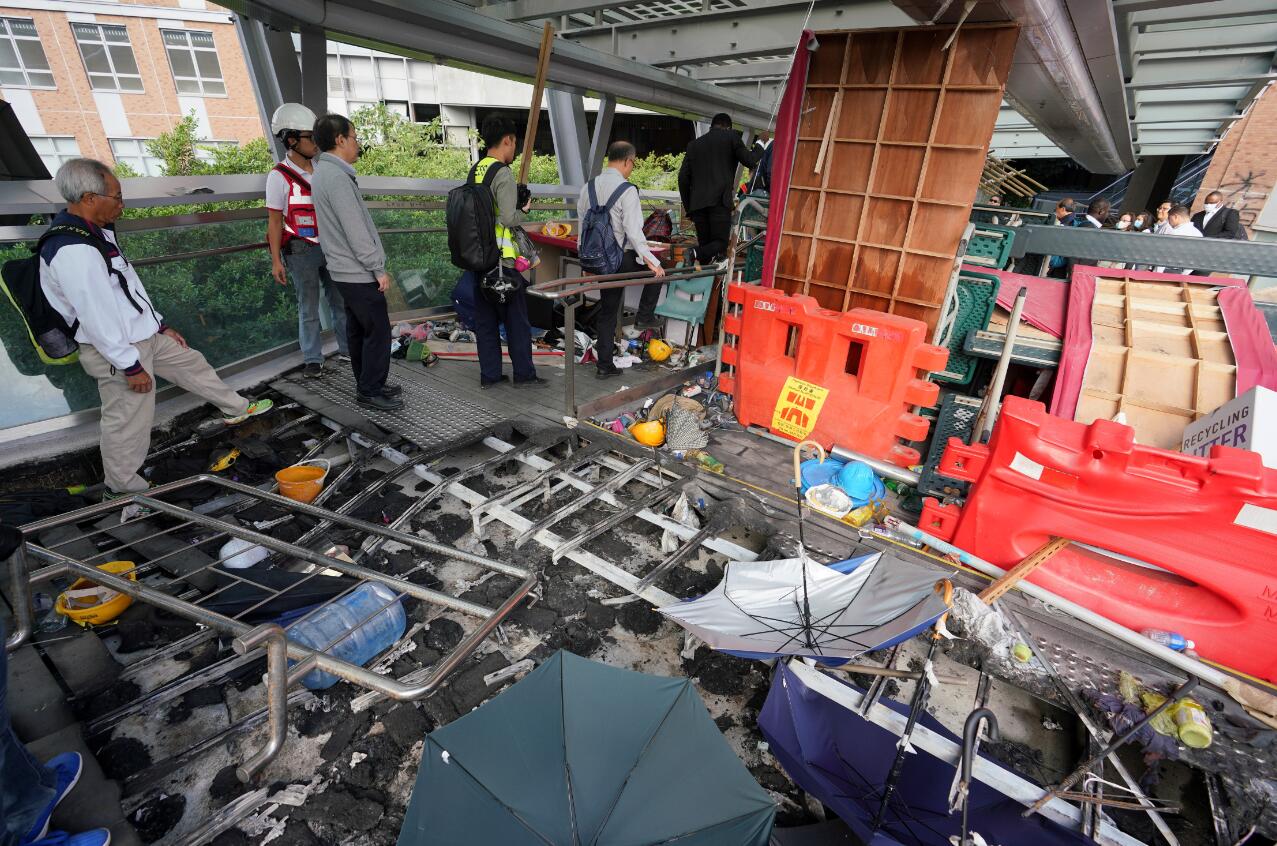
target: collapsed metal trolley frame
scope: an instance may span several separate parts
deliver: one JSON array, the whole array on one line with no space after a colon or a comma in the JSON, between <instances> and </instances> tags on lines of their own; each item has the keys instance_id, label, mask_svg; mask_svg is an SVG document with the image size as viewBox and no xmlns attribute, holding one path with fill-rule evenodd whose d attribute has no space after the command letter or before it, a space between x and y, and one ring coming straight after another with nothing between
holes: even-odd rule
<instances>
[{"instance_id":1,"label":"collapsed metal trolley frame","mask_svg":"<svg viewBox=\"0 0 1277 846\"><path fill-rule=\"evenodd\" d=\"M233 647L241 657L264 649L267 660L268 743L237 767L237 776L245 782L277 756L286 741L288 689L312 671L319 670L396 700L416 700L432 694L526 596L536 584L536 575L527 569L464 551L401 531L402 518L389 528L215 476L199 475L22 527L28 537L45 530L96 520L93 530L45 547L29 541L8 561L16 628L5 644L8 651L18 648L30 637L33 625L31 587L62 577L81 577L234 638ZM166 502L161 497L201 484L215 485L250 502L269 504L334 525L366 534L365 547L393 542L523 580L498 608L492 609L346 560L277 539L258 531ZM311 569L294 583L279 589L253 581L251 573L224 567L226 559L218 559L194 571L175 576L185 582L198 573L227 583L197 598L175 597L143 582L128 578L156 568L157 558L121 575L106 573L90 563L56 551L58 547L106 533L100 518L121 517L113 526L142 526L156 530L144 538L129 541L107 552L190 529L213 532L200 543L221 538L237 538L310 565ZM405 596L478 618L481 622L422 679L410 681L388 677L325 653L336 644ZM332 602L370 581L385 586L396 595L362 619L345 635L319 651L292 639L280 625L269 623L254 626L238 618L291 591L328 569L359 580ZM201 604L235 585L247 585L263 592L261 600L232 617ZM28 571L29 557L49 564L33 572Z\"/></svg>"}]
</instances>

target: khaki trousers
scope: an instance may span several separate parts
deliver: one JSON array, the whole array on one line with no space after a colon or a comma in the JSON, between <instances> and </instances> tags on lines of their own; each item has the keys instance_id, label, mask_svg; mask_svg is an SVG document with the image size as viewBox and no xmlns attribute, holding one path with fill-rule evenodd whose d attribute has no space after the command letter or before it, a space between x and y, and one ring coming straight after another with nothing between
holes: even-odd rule
<instances>
[{"instance_id":1,"label":"khaki trousers","mask_svg":"<svg viewBox=\"0 0 1277 846\"><path fill-rule=\"evenodd\" d=\"M123 371L117 371L92 345L81 344L79 361L85 371L97 381L101 404L101 454L106 485L112 492L123 493L146 491L150 484L138 473L149 451L155 406L155 388L144 394L131 391ZM247 410L249 402L224 383L201 353L193 349L186 349L166 335L158 334L136 344L141 365L152 378L161 377L207 400L228 416L240 415Z\"/></svg>"}]
</instances>

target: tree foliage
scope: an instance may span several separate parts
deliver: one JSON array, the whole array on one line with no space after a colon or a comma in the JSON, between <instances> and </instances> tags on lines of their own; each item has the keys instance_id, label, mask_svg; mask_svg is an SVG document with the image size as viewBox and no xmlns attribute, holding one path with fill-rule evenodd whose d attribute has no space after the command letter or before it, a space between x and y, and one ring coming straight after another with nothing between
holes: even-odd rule
<instances>
[{"instance_id":1,"label":"tree foliage","mask_svg":"<svg viewBox=\"0 0 1277 846\"><path fill-rule=\"evenodd\" d=\"M125 234L121 238L125 255L134 260L236 247L245 248L139 267L139 272L158 311L217 367L293 340L298 329L293 289L273 283L262 220L234 220ZM378 104L351 114L365 151L356 164L358 174L445 180L463 179L472 163L470 149L446 145L440 119L419 125ZM401 301L415 307L445 304L458 273L449 260L442 210L375 209L372 216L383 233L388 268L396 278ZM0 428L97 405L94 382L77 366L46 367L39 361L13 309L0 306L0 337L9 367L0 353L0 376L24 399L0 414ZM274 162L272 146L262 137L237 146L201 144L196 114L188 114L172 129L147 143L148 153L162 161L165 176L229 175L267 172ZM639 161L630 180L648 190L673 190L682 156L647 156ZM261 200L125 209L127 219L260 207ZM534 155L528 183L554 186L559 183L555 156ZM27 254L25 244L0 249L0 260ZM114 168L120 178L140 176L121 163ZM411 197L415 201L443 201L441 197ZM551 212L539 212L534 217L556 216Z\"/></svg>"}]
</instances>

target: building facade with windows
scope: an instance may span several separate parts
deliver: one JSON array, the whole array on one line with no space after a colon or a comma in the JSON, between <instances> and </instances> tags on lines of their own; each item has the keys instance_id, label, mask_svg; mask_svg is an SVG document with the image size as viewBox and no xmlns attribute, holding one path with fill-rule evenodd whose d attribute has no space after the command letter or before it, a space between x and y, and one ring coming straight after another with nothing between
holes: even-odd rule
<instances>
[{"instance_id":1,"label":"building facade with windows","mask_svg":"<svg viewBox=\"0 0 1277 846\"><path fill-rule=\"evenodd\" d=\"M194 113L204 141L243 143L264 134L232 17L227 11L201 0L156 3L101 0L0 0L0 98L9 102L51 173L66 159L81 155L126 165L141 175L160 175L160 162L146 152L145 142L174 127L186 115Z\"/></svg>"},{"instance_id":2,"label":"building facade with windows","mask_svg":"<svg viewBox=\"0 0 1277 846\"><path fill-rule=\"evenodd\" d=\"M9 102L51 174L66 159L82 155L125 165L140 175L161 176L161 161L148 153L145 142L173 128L186 114L195 114L203 142L241 144L266 134L231 13L205 0L0 0L0 98ZM531 85L330 41L327 48L328 104L331 111L347 114L380 102L411 121L424 122L440 118L446 143L471 147L471 133L489 112L503 112L522 124L528 113ZM681 152L693 136L690 122L619 105L613 125L613 136L634 141L641 152ZM549 119L543 115L535 146L539 153L553 152ZM598 101L586 100L587 122L591 124Z\"/></svg>"}]
</instances>

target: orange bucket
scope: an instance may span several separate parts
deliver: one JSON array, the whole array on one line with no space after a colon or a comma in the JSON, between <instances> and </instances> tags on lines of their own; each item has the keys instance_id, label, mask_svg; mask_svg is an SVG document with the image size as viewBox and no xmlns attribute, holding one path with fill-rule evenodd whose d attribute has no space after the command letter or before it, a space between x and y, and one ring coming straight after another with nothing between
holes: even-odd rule
<instances>
[{"instance_id":1,"label":"orange bucket","mask_svg":"<svg viewBox=\"0 0 1277 846\"><path fill-rule=\"evenodd\" d=\"M304 463L291 466L278 471L275 475L281 495L302 503L310 503L316 498L323 488L325 478L329 471L328 462L320 460L313 463ZM325 466L314 466L321 463Z\"/></svg>"}]
</instances>

